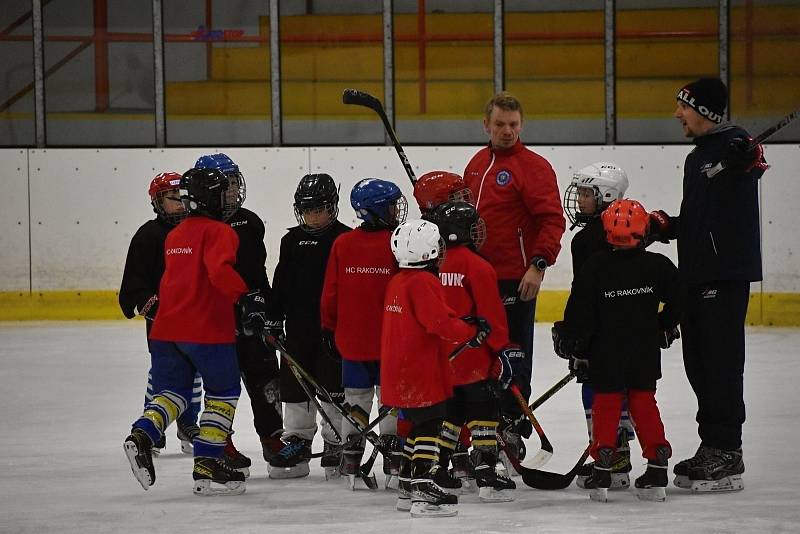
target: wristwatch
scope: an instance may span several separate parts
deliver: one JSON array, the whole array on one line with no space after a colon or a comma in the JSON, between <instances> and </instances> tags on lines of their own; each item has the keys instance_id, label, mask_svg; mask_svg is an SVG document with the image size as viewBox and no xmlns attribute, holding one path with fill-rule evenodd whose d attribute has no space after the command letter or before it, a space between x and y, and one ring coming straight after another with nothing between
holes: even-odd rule
<instances>
[{"instance_id":1,"label":"wristwatch","mask_svg":"<svg viewBox=\"0 0 800 534\"><path fill-rule=\"evenodd\" d=\"M543 258L539 256L536 256L531 259L531 264L539 270L539 271L544 272L548 266L547 261Z\"/></svg>"}]
</instances>

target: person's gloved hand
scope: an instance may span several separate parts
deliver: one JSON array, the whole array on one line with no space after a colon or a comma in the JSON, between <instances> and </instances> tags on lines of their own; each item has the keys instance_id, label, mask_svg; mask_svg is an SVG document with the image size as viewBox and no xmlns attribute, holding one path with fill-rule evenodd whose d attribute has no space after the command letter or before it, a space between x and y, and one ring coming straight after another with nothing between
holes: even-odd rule
<instances>
[{"instance_id":1,"label":"person's gloved hand","mask_svg":"<svg viewBox=\"0 0 800 534\"><path fill-rule=\"evenodd\" d=\"M759 144L751 147L752 138L748 136L736 136L729 143L725 158L725 167L733 170L746 172L756 167L763 169L768 168L764 159L764 152L763 145Z\"/></svg>"},{"instance_id":2,"label":"person's gloved hand","mask_svg":"<svg viewBox=\"0 0 800 534\"><path fill-rule=\"evenodd\" d=\"M573 357L569 359L569 372L575 376L578 383L584 383L589 382L589 360Z\"/></svg>"},{"instance_id":3,"label":"person's gloved hand","mask_svg":"<svg viewBox=\"0 0 800 534\"><path fill-rule=\"evenodd\" d=\"M324 355L335 361L341 361L341 356L336 347L335 342L335 337L334 332L326 329L321 330L321 350Z\"/></svg>"},{"instance_id":4,"label":"person's gloved hand","mask_svg":"<svg viewBox=\"0 0 800 534\"><path fill-rule=\"evenodd\" d=\"M496 353L496 357L492 362L489 371L489 378L497 381L501 389L507 389L511 383L513 378L513 372L510 359L518 357L517 353L521 353L521 349L517 346L509 346Z\"/></svg>"},{"instance_id":5,"label":"person's gloved hand","mask_svg":"<svg viewBox=\"0 0 800 534\"><path fill-rule=\"evenodd\" d=\"M663 330L660 339L660 346L663 350L669 348L675 339L680 339L680 331L677 325L673 327Z\"/></svg>"},{"instance_id":6,"label":"person's gloved hand","mask_svg":"<svg viewBox=\"0 0 800 534\"><path fill-rule=\"evenodd\" d=\"M473 338L466 343L471 348L477 348L484 342L491 332L491 328L488 322L483 317L469 316L465 316L460 318L470 324L474 324L476 327L476 332Z\"/></svg>"},{"instance_id":7,"label":"person's gloved hand","mask_svg":"<svg viewBox=\"0 0 800 534\"><path fill-rule=\"evenodd\" d=\"M252 290L242 295L237 302L236 306L239 311L239 323L241 328L241 332L246 336L251 336L260 331L266 326L266 313L265 300L260 290Z\"/></svg>"}]
</instances>

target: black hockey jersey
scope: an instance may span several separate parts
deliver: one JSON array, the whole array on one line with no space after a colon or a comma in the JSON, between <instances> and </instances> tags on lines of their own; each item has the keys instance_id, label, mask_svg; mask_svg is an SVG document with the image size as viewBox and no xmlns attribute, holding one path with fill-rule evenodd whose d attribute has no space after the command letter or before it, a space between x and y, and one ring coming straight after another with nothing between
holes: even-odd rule
<instances>
[{"instance_id":1,"label":"black hockey jersey","mask_svg":"<svg viewBox=\"0 0 800 534\"><path fill-rule=\"evenodd\" d=\"M285 328L288 339L318 335L321 329L320 320L320 304L327 262L333 243L337 237L352 229L337 220L320 235L312 235L297 227L291 227L281 240L279 261L273 277L273 298L270 307L270 315L273 320L285 319Z\"/></svg>"},{"instance_id":2,"label":"black hockey jersey","mask_svg":"<svg viewBox=\"0 0 800 534\"><path fill-rule=\"evenodd\" d=\"M570 299L574 317L571 326L582 341L585 349L583 356L590 360L590 372L591 382L597 391L606 392L630 388L654 390L656 381L661 377L660 356L660 339L664 331L677 325L680 318L681 303L678 270L666 256L639 249L598 252L587 260L575 278ZM659 303L664 303L663 311L659 312Z\"/></svg>"},{"instance_id":3,"label":"black hockey jersey","mask_svg":"<svg viewBox=\"0 0 800 534\"><path fill-rule=\"evenodd\" d=\"M263 221L253 212L244 208L240 208L226 221L236 232L239 238L239 246L237 254L236 263L234 267L250 289L260 289L267 300L270 297L271 290L266 269L267 250L264 243L265 229Z\"/></svg>"},{"instance_id":4,"label":"black hockey jersey","mask_svg":"<svg viewBox=\"0 0 800 534\"><path fill-rule=\"evenodd\" d=\"M136 232L131 240L127 255L118 299L120 307L125 317L131 319L137 315L137 310L141 310L150 298L158 293L159 285L165 269L164 256L164 245L167 235L174 227L161 219L156 218L143 224ZM147 328L149 333L150 321L148 321Z\"/></svg>"},{"instance_id":5,"label":"black hockey jersey","mask_svg":"<svg viewBox=\"0 0 800 534\"><path fill-rule=\"evenodd\" d=\"M605 232L600 217L594 217L583 228L574 235L571 242L571 249L573 273L573 279L580 272L581 268L588 259L597 252L604 251L609 251L613 248L606 240ZM569 324L572 319L572 312L569 299L564 314L564 320Z\"/></svg>"}]
</instances>

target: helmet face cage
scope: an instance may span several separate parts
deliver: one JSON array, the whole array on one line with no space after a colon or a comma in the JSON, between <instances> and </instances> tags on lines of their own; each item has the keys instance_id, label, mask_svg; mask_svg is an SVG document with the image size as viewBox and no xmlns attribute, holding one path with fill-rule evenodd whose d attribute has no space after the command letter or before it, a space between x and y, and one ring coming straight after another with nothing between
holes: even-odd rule
<instances>
[{"instance_id":1,"label":"helmet face cage","mask_svg":"<svg viewBox=\"0 0 800 534\"><path fill-rule=\"evenodd\" d=\"M322 173L305 175L300 181L294 194L294 214L300 228L310 234L319 234L323 232L337 220L338 216L339 189L330 175ZM324 224L319 224L319 214L322 210L326 215ZM313 213L314 217L310 225L307 219Z\"/></svg>"},{"instance_id":2,"label":"helmet face cage","mask_svg":"<svg viewBox=\"0 0 800 534\"><path fill-rule=\"evenodd\" d=\"M244 202L246 197L246 183L244 177L239 170L232 172L224 173L230 183L226 193L223 206L223 220L227 220L240 209Z\"/></svg>"},{"instance_id":3,"label":"helmet face cage","mask_svg":"<svg viewBox=\"0 0 800 534\"><path fill-rule=\"evenodd\" d=\"M408 208L407 200L397 186L390 182L374 178L369 178L360 181L354 187L350 194L351 205L359 218L369 225L393 229L406 220Z\"/></svg>"},{"instance_id":4,"label":"helmet face cage","mask_svg":"<svg viewBox=\"0 0 800 534\"><path fill-rule=\"evenodd\" d=\"M578 227L584 227L590 220L599 216L604 206L599 192L597 186L592 186L580 184L573 182L565 190L563 201L563 207L571 224ZM582 213L578 204L579 190L581 188L591 189L594 193L596 207L595 212L590 214Z\"/></svg>"},{"instance_id":5,"label":"helmet face cage","mask_svg":"<svg viewBox=\"0 0 800 534\"><path fill-rule=\"evenodd\" d=\"M473 205L463 201L452 201L444 203L425 215L425 218L437 224L443 239L448 244L465 244L473 246L477 250L482 246L486 238L486 223L478 214Z\"/></svg>"},{"instance_id":6,"label":"helmet face cage","mask_svg":"<svg viewBox=\"0 0 800 534\"><path fill-rule=\"evenodd\" d=\"M168 223L174 226L180 223L188 214L184 205L181 203L181 209L170 213L166 209L165 204L166 200L165 197L169 197L171 199L178 198L180 201L180 196L179 188L159 191L155 194L155 198L151 202L154 209L158 216ZM172 202L175 200L170 200L168 201Z\"/></svg>"},{"instance_id":7,"label":"helmet face cage","mask_svg":"<svg viewBox=\"0 0 800 534\"><path fill-rule=\"evenodd\" d=\"M181 175L173 172L159 173L151 182L148 191L148 192L154 212L163 220L169 224L176 225L188 214L182 204L174 201L174 199L179 198L179 194ZM169 210L165 203L167 199L168 196L170 202L174 202Z\"/></svg>"},{"instance_id":8,"label":"helmet face cage","mask_svg":"<svg viewBox=\"0 0 800 534\"><path fill-rule=\"evenodd\" d=\"M453 191L448 195L448 200L453 201L462 201L474 205L474 197L470 188L469 187L465 187L459 190Z\"/></svg>"},{"instance_id":9,"label":"helmet face cage","mask_svg":"<svg viewBox=\"0 0 800 534\"><path fill-rule=\"evenodd\" d=\"M483 218L479 217L477 221L473 223L470 227L470 232L472 243L476 250L480 250L485 242L487 235L486 226L485 222Z\"/></svg>"},{"instance_id":10,"label":"helmet face cage","mask_svg":"<svg viewBox=\"0 0 800 534\"><path fill-rule=\"evenodd\" d=\"M315 205L305 204L298 205L297 202L294 206L294 211L295 217L301 229L306 232L313 235L321 234L333 224L338 219L338 195L335 202L326 202L321 204L315 203ZM311 212L315 212L319 210L324 210L327 215L327 223L317 226L311 226L306 221L306 216Z\"/></svg>"},{"instance_id":11,"label":"helmet face cage","mask_svg":"<svg viewBox=\"0 0 800 534\"><path fill-rule=\"evenodd\" d=\"M565 191L563 202L564 210L573 226L584 226L590 220L599 216L608 205L615 200L622 199L628 187L628 178L624 170L614 163L606 162L596 162L585 167L574 173L570 184ZM578 201L580 188L590 189L594 192L595 208L593 213L582 213Z\"/></svg>"}]
</instances>

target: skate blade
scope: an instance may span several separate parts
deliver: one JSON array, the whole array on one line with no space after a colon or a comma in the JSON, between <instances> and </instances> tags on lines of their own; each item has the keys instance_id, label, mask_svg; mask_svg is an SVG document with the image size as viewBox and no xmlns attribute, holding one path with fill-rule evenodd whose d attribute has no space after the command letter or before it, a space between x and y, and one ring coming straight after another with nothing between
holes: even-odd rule
<instances>
[{"instance_id":1,"label":"skate blade","mask_svg":"<svg viewBox=\"0 0 800 534\"><path fill-rule=\"evenodd\" d=\"M741 475L734 475L717 480L695 480L691 481L691 491L696 493L715 492L726 492L742 490L744 487Z\"/></svg>"},{"instance_id":2,"label":"skate blade","mask_svg":"<svg viewBox=\"0 0 800 534\"><path fill-rule=\"evenodd\" d=\"M602 503L608 502L608 488L596 488L591 490L589 496L591 501L600 502L604 502Z\"/></svg>"},{"instance_id":3,"label":"skate blade","mask_svg":"<svg viewBox=\"0 0 800 534\"><path fill-rule=\"evenodd\" d=\"M308 464L301 463L290 467L281 467L273 466L268 464L268 478L278 480L298 478L302 478L308 476L310 472Z\"/></svg>"},{"instance_id":4,"label":"skate blade","mask_svg":"<svg viewBox=\"0 0 800 534\"><path fill-rule=\"evenodd\" d=\"M691 489L692 485L691 481L687 475L676 475L673 481L673 483L676 487L684 489Z\"/></svg>"},{"instance_id":5,"label":"skate blade","mask_svg":"<svg viewBox=\"0 0 800 534\"><path fill-rule=\"evenodd\" d=\"M410 509L410 514L412 518L431 518L452 517L457 516L458 512L456 505L438 505L423 501L412 502Z\"/></svg>"},{"instance_id":6,"label":"skate blade","mask_svg":"<svg viewBox=\"0 0 800 534\"><path fill-rule=\"evenodd\" d=\"M139 453L136 444L127 440L123 445L124 451L131 467L133 475L143 488L144 490L148 490L153 483L148 469L140 465L137 458Z\"/></svg>"},{"instance_id":7,"label":"skate blade","mask_svg":"<svg viewBox=\"0 0 800 534\"><path fill-rule=\"evenodd\" d=\"M611 478L611 485L608 489L614 490L621 489L626 489L630 487L630 478L628 473L612 473ZM586 489L593 489L591 488L586 488L586 482L589 477L578 476L576 480L576 484L579 488Z\"/></svg>"},{"instance_id":8,"label":"skate blade","mask_svg":"<svg viewBox=\"0 0 800 534\"><path fill-rule=\"evenodd\" d=\"M193 445L191 441L183 440L181 440L181 452L188 455L192 455L193 453Z\"/></svg>"},{"instance_id":9,"label":"skate blade","mask_svg":"<svg viewBox=\"0 0 800 534\"><path fill-rule=\"evenodd\" d=\"M342 474L338 467L325 467L325 477L326 481L329 480L341 478Z\"/></svg>"},{"instance_id":10,"label":"skate blade","mask_svg":"<svg viewBox=\"0 0 800 534\"><path fill-rule=\"evenodd\" d=\"M239 495L244 493L246 489L245 482L237 481L231 481L223 484L217 483L207 479L202 480L198 480L194 482L193 491L194 494L204 496L222 496Z\"/></svg>"},{"instance_id":11,"label":"skate blade","mask_svg":"<svg viewBox=\"0 0 800 534\"><path fill-rule=\"evenodd\" d=\"M153 447L151 450L151 456L155 458L156 457L158 457L161 453L163 449Z\"/></svg>"},{"instance_id":12,"label":"skate blade","mask_svg":"<svg viewBox=\"0 0 800 534\"><path fill-rule=\"evenodd\" d=\"M489 503L504 502L511 502L515 500L510 490L500 490L490 487L479 488L479 499L483 502Z\"/></svg>"},{"instance_id":13,"label":"skate blade","mask_svg":"<svg viewBox=\"0 0 800 534\"><path fill-rule=\"evenodd\" d=\"M388 491L397 491L399 486L399 480L397 476L392 474L387 474L385 480L384 489Z\"/></svg>"},{"instance_id":14,"label":"skate blade","mask_svg":"<svg viewBox=\"0 0 800 534\"><path fill-rule=\"evenodd\" d=\"M479 489L476 482L474 478L460 478L462 485L458 493L460 495L467 495L479 492Z\"/></svg>"},{"instance_id":15,"label":"skate blade","mask_svg":"<svg viewBox=\"0 0 800 534\"><path fill-rule=\"evenodd\" d=\"M636 488L636 494L638 499L643 501L664 502L666 499L666 495L665 488L661 487L654 487L650 488Z\"/></svg>"},{"instance_id":16,"label":"skate blade","mask_svg":"<svg viewBox=\"0 0 800 534\"><path fill-rule=\"evenodd\" d=\"M412 505L411 498L408 496L399 495L396 502L396 509L399 511L410 512Z\"/></svg>"}]
</instances>

